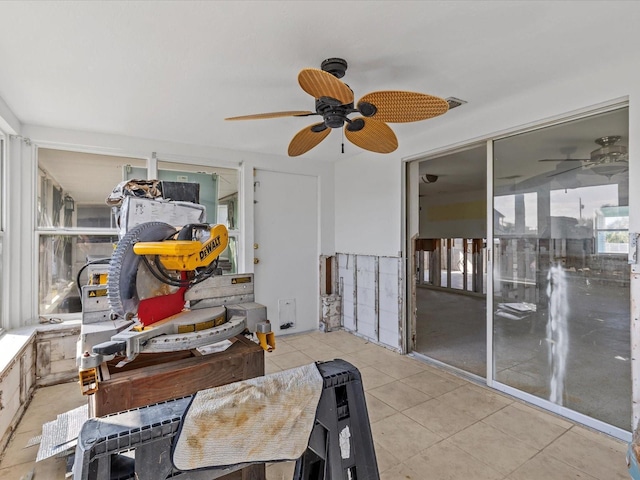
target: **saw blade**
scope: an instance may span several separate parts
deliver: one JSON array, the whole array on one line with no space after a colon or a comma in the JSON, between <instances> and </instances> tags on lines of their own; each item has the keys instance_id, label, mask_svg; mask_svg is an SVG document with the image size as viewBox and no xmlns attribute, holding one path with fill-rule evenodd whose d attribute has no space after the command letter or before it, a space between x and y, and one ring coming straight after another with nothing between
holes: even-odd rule
<instances>
[{"instance_id":1,"label":"saw blade","mask_svg":"<svg viewBox=\"0 0 640 480\"><path fill-rule=\"evenodd\" d=\"M129 318L137 314L140 299L149 296L152 291L163 292L166 286L150 275L139 273L147 268L139 255L134 254L133 247L137 242L151 242L164 240L176 233L176 229L170 225L162 222L148 222L132 227L118 243L109 265L107 285L107 293L110 311L123 318Z\"/></svg>"}]
</instances>

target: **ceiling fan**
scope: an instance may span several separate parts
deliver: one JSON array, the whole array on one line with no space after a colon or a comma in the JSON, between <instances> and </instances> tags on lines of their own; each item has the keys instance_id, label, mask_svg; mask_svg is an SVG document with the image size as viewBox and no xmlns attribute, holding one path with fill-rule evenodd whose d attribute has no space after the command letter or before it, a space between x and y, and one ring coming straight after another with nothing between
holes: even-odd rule
<instances>
[{"instance_id":1,"label":"ceiling fan","mask_svg":"<svg viewBox=\"0 0 640 480\"><path fill-rule=\"evenodd\" d=\"M320 115L324 121L306 127L297 133L289 144L288 152L289 156L299 156L314 148L330 133L331 129L344 127L345 137L354 144L366 150L379 153L391 153L398 147L398 142L393 130L386 124L420 121L446 113L449 108L448 102L444 99L434 96L420 93L404 91L378 91L365 94L354 106L354 94L350 87L341 81L347 69L347 62L339 58L330 58L322 62L321 69L309 68L302 69L298 76L298 83L304 91L315 98L315 111L284 111L249 115L226 118L225 120L243 120L285 117L302 117ZM353 112L362 115L355 118L348 118Z\"/></svg>"},{"instance_id":2,"label":"ceiling fan","mask_svg":"<svg viewBox=\"0 0 640 480\"><path fill-rule=\"evenodd\" d=\"M614 175L628 170L628 151L626 146L616 144L621 140L621 136L613 135L615 136L604 136L594 140L600 147L592 151L589 158L576 159L568 157L564 159L543 159L538 161L572 162L577 161L581 162L580 166L566 169L550 174L548 177L559 175L578 169L584 169L609 178Z\"/></svg>"}]
</instances>

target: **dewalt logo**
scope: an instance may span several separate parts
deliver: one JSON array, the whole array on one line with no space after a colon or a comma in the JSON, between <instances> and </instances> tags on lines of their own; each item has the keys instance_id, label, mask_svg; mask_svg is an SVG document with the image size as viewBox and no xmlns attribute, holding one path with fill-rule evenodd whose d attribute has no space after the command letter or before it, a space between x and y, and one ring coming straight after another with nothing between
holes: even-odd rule
<instances>
[{"instance_id":1,"label":"dewalt logo","mask_svg":"<svg viewBox=\"0 0 640 480\"><path fill-rule=\"evenodd\" d=\"M200 260L204 260L205 258L211 254L211 252L221 244L220 236L217 236L203 247L199 253L199 256Z\"/></svg>"}]
</instances>

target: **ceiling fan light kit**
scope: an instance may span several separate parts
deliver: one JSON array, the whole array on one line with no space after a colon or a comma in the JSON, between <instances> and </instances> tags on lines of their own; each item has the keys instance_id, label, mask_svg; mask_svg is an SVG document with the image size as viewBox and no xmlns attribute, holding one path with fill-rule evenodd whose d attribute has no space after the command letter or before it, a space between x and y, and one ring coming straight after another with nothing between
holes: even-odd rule
<instances>
[{"instance_id":1,"label":"ceiling fan light kit","mask_svg":"<svg viewBox=\"0 0 640 480\"><path fill-rule=\"evenodd\" d=\"M288 156L299 156L312 149L328 136L332 129L344 127L345 136L352 143L366 150L386 154L397 150L398 142L394 132L386 123L400 123L420 121L447 113L450 105L447 100L434 96L420 93L403 91L379 91L366 94L354 105L354 94L350 87L339 79L344 76L348 65L345 60L338 58L329 58L322 62L321 69L307 68L301 70L298 76L298 83L304 91L315 98L315 112L307 111L287 111L257 114L226 118L226 120L243 120L285 117L297 117L317 115L322 116L323 122L306 127L295 135L288 148ZM350 114L360 114L360 117L350 118Z\"/></svg>"}]
</instances>

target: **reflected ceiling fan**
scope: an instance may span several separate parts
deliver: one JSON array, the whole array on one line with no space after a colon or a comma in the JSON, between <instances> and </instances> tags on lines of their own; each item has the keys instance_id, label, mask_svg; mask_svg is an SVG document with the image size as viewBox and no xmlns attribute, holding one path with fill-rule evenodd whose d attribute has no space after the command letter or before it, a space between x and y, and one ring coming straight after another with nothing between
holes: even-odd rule
<instances>
[{"instance_id":1,"label":"reflected ceiling fan","mask_svg":"<svg viewBox=\"0 0 640 480\"><path fill-rule=\"evenodd\" d=\"M289 144L288 152L289 156L300 156L315 147L335 128L344 127L345 137L354 144L366 150L379 153L390 153L397 149L398 142L393 130L386 124L420 121L444 114L448 111L449 105L446 100L435 96L420 93L404 91L378 91L365 94L354 106L354 94L350 87L341 81L347 69L347 62L339 58L330 58L322 62L321 69L307 68L300 71L297 80L304 91L315 98L315 111L287 111L257 114L226 118L225 120L240 120L263 119L283 117L302 117L320 115L324 121L306 127L297 133ZM361 115L355 118L348 117L355 112Z\"/></svg>"},{"instance_id":2,"label":"reflected ceiling fan","mask_svg":"<svg viewBox=\"0 0 640 480\"><path fill-rule=\"evenodd\" d=\"M574 170L583 169L610 178L614 175L628 171L628 151L626 146L616 144L621 140L621 136L614 135L612 136L604 136L594 140L600 147L592 151L588 159L574 159L569 157L574 150L568 152L568 157L565 159L543 159L538 161L543 162L547 161L566 162L571 162L580 161L581 165L571 168L558 168L561 164L556 167L558 171L546 176L551 177L563 174Z\"/></svg>"}]
</instances>

